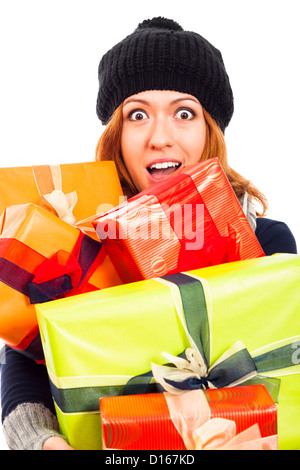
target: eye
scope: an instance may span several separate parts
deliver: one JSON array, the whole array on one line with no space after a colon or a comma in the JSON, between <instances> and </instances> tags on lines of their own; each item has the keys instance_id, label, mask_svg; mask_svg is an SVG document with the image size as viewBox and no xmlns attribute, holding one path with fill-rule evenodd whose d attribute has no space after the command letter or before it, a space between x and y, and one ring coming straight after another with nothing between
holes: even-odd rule
<instances>
[{"instance_id":1,"label":"eye","mask_svg":"<svg viewBox=\"0 0 300 470\"><path fill-rule=\"evenodd\" d=\"M188 108L181 108L176 112L175 117L179 118L181 120L190 120L194 118L195 117L195 113L192 109Z\"/></svg>"},{"instance_id":2,"label":"eye","mask_svg":"<svg viewBox=\"0 0 300 470\"><path fill-rule=\"evenodd\" d=\"M145 111L141 110L134 110L129 113L128 118L133 121L140 121L146 119L148 117Z\"/></svg>"}]
</instances>

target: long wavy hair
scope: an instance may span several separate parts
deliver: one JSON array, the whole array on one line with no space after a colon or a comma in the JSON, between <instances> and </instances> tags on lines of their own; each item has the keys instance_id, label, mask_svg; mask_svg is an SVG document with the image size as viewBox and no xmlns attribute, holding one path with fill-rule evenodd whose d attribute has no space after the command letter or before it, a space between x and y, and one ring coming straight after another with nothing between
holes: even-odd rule
<instances>
[{"instance_id":1,"label":"long wavy hair","mask_svg":"<svg viewBox=\"0 0 300 470\"><path fill-rule=\"evenodd\" d=\"M238 199L248 192L250 201L254 203L258 203L262 208L262 212L257 212L257 216L264 216L268 207L266 198L253 184L230 167L228 163L226 146L223 133L213 118L203 109L206 125L206 139L204 149L200 161L205 161L210 158L217 157ZM138 192L128 172L123 160L121 152L121 137L123 120L122 103L115 111L103 132L98 142L96 149L96 161L103 161L111 160L115 162L116 166L124 193L127 197L131 197L138 193Z\"/></svg>"}]
</instances>

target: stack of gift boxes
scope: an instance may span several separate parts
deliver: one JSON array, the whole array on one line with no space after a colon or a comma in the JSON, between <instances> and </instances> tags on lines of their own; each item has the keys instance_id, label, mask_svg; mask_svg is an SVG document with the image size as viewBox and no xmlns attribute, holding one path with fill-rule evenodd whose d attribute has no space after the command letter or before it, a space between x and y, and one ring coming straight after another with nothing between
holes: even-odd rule
<instances>
[{"instance_id":1,"label":"stack of gift boxes","mask_svg":"<svg viewBox=\"0 0 300 470\"><path fill-rule=\"evenodd\" d=\"M125 202L116 169L112 161L69 165L1 169L0 224L0 293L2 301L0 337L6 344L46 366L61 431L75 449L277 449L300 449L300 375L299 294L300 258L295 255L282 254L265 256L217 159L212 159L207 162L184 168Z\"/></svg>"},{"instance_id":2,"label":"stack of gift boxes","mask_svg":"<svg viewBox=\"0 0 300 470\"><path fill-rule=\"evenodd\" d=\"M120 277L105 252L104 248L92 228L90 218L101 211L119 204L122 192L115 167L111 162L96 163L92 162L82 164L11 168L0 169L1 192L0 197L0 245L1 255L0 280L1 310L0 337L8 345L22 352L38 362L44 362L44 358L36 316L35 303L103 288L120 284ZM99 184L97 175L103 183Z\"/></svg>"}]
</instances>

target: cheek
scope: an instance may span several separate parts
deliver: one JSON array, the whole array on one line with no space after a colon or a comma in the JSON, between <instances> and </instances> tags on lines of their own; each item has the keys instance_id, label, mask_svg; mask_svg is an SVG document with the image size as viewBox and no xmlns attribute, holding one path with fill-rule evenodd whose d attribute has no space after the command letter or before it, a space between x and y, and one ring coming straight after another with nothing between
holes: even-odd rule
<instances>
[{"instance_id":1,"label":"cheek","mask_svg":"<svg viewBox=\"0 0 300 470\"><path fill-rule=\"evenodd\" d=\"M206 141L206 131L205 128L199 136L198 139L198 152L199 162L202 156Z\"/></svg>"},{"instance_id":2,"label":"cheek","mask_svg":"<svg viewBox=\"0 0 300 470\"><path fill-rule=\"evenodd\" d=\"M188 155L191 163L196 163L200 161L205 146L206 136L206 127L202 128L197 128L193 130L188 134L186 135L184 140L185 144L185 148Z\"/></svg>"},{"instance_id":3,"label":"cheek","mask_svg":"<svg viewBox=\"0 0 300 470\"><path fill-rule=\"evenodd\" d=\"M141 154L142 143L140 133L133 131L124 124L123 129L121 136L121 150L123 157L125 165L129 165L133 162L136 161L136 157Z\"/></svg>"},{"instance_id":4,"label":"cheek","mask_svg":"<svg viewBox=\"0 0 300 470\"><path fill-rule=\"evenodd\" d=\"M139 158L141 155L140 147L130 135L127 133L121 136L121 152L125 166L134 184L139 191L140 189L140 179L139 162Z\"/></svg>"},{"instance_id":5,"label":"cheek","mask_svg":"<svg viewBox=\"0 0 300 470\"><path fill-rule=\"evenodd\" d=\"M122 153L124 163L128 170L130 170L129 169L134 158L134 148L136 148L132 145L132 141L128 132L123 132L121 136L121 155Z\"/></svg>"}]
</instances>

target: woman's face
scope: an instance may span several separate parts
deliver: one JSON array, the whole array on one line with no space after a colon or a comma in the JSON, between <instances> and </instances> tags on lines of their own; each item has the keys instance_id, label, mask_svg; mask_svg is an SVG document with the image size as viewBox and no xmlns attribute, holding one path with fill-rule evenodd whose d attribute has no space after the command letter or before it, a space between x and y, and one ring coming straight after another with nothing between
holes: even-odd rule
<instances>
[{"instance_id":1,"label":"woman's face","mask_svg":"<svg viewBox=\"0 0 300 470\"><path fill-rule=\"evenodd\" d=\"M174 91L164 91L152 90L139 93L130 97L123 102L123 123L121 139L121 150L124 162L131 177L138 191L142 191L175 171L182 165L194 164L199 162L204 148L206 132L206 125L201 104L194 96Z\"/></svg>"}]
</instances>

